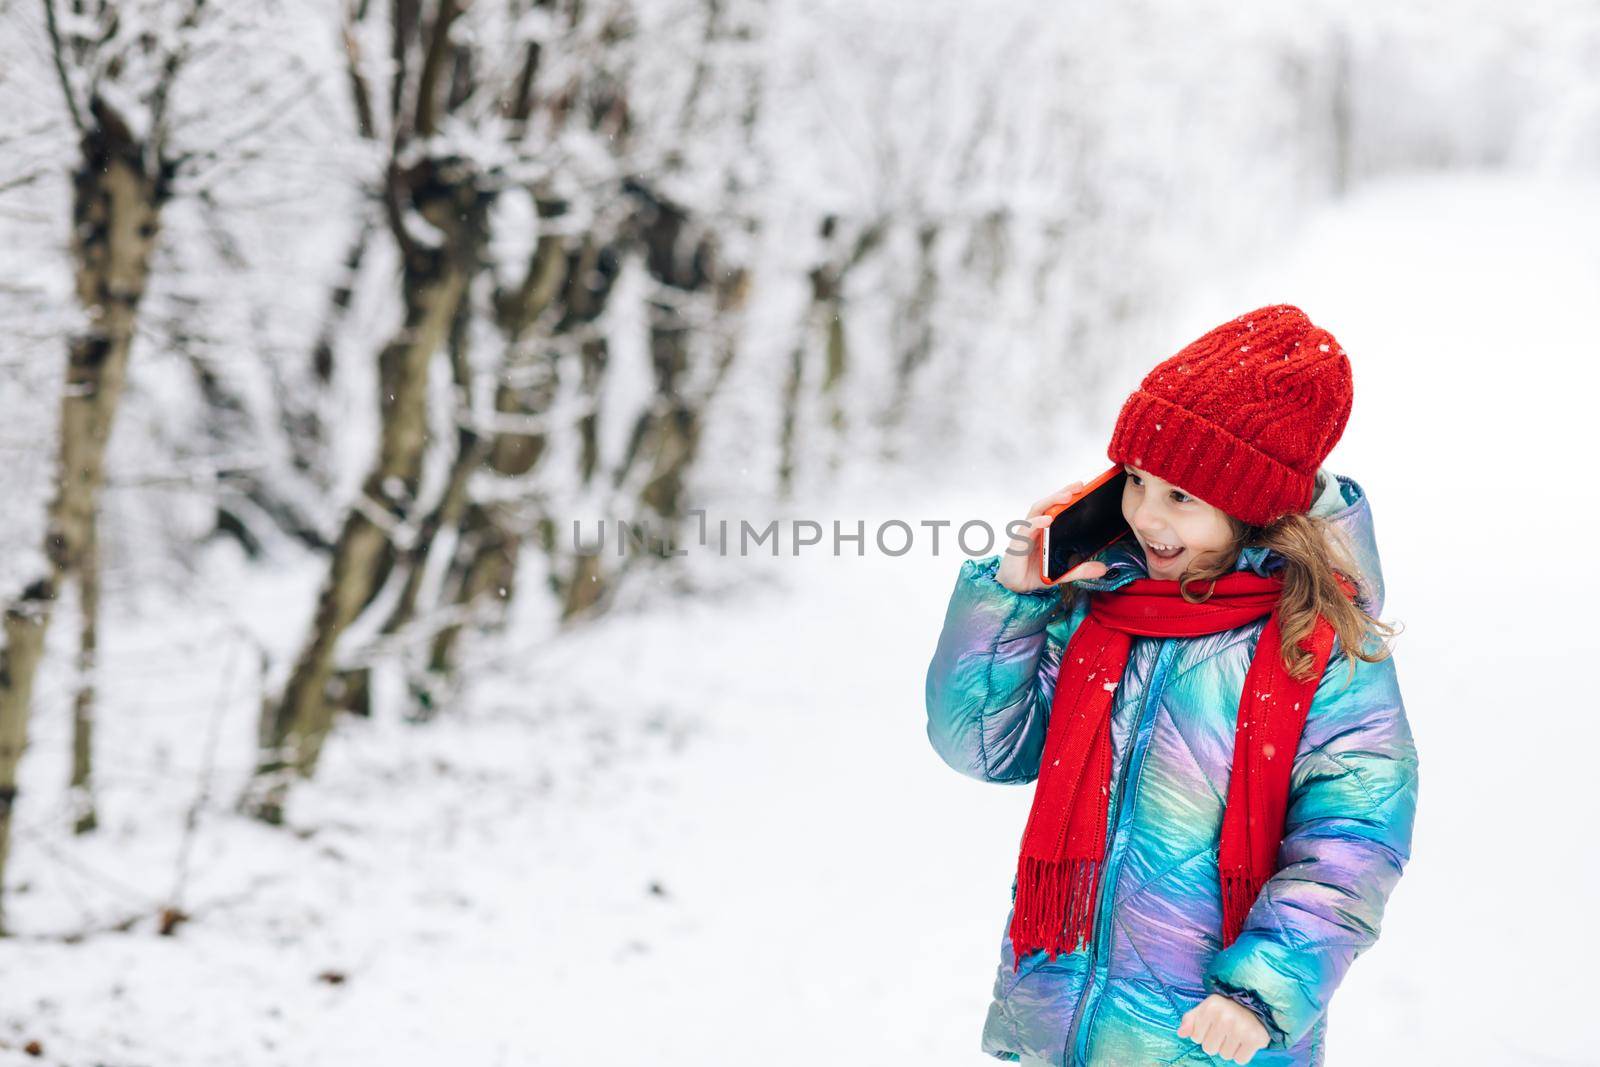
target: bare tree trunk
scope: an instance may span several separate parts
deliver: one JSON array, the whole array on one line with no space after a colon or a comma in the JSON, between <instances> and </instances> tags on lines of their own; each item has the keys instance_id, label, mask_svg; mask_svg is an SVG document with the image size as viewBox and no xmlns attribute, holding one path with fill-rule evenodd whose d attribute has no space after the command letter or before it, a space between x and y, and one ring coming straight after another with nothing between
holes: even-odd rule
<instances>
[{"instance_id":1,"label":"bare tree trunk","mask_svg":"<svg viewBox=\"0 0 1600 1067\"><path fill-rule=\"evenodd\" d=\"M76 576L79 591L80 633L78 665L78 688L74 702L71 773L69 795L75 833L87 833L96 828L97 822L92 783L96 680L98 661L98 621L100 585L97 521L91 514L82 558Z\"/></svg>"},{"instance_id":2,"label":"bare tree trunk","mask_svg":"<svg viewBox=\"0 0 1600 1067\"><path fill-rule=\"evenodd\" d=\"M649 304L652 364L655 381L655 400L638 418L616 479L625 503L637 503L661 522L667 535L675 538L688 511L685 496L688 473L698 454L703 421L736 353L731 327L722 340L699 323L725 323L735 318L745 298L746 274L741 270L719 270L715 234L710 231L692 232L690 216L678 206L646 192L643 234L648 268L660 291Z\"/></svg>"},{"instance_id":3,"label":"bare tree trunk","mask_svg":"<svg viewBox=\"0 0 1600 1067\"><path fill-rule=\"evenodd\" d=\"M468 344L472 312L469 302L463 300L458 305L448 344L458 407L456 449L446 483L434 507L422 520L415 539L403 554L405 579L396 603L382 629L383 634L396 634L415 618L420 594L427 574L431 555L442 533L458 529L467 505L466 489L470 475L481 463L484 450L483 440L472 420L470 407L472 382Z\"/></svg>"},{"instance_id":4,"label":"bare tree trunk","mask_svg":"<svg viewBox=\"0 0 1600 1067\"><path fill-rule=\"evenodd\" d=\"M160 211L169 193L163 166L147 167L147 153L115 112L96 98L88 108L94 122L84 132L80 165L74 176L71 248L76 273L75 294L89 325L70 341L61 409L56 491L48 507L44 547L45 569L4 612L5 649L0 654L0 880L8 851L18 763L25 748L33 685L55 604L69 577L81 567L92 540L95 509L103 479L105 448L121 396L139 303L147 288L151 254L158 236ZM94 596L85 607L92 613Z\"/></svg>"},{"instance_id":5,"label":"bare tree trunk","mask_svg":"<svg viewBox=\"0 0 1600 1067\"><path fill-rule=\"evenodd\" d=\"M779 448L776 493L779 499L788 500L793 491L797 465L797 455L802 389L804 381L805 355L808 330L802 330L802 336L791 350L787 374L784 379L780 403Z\"/></svg>"},{"instance_id":6,"label":"bare tree trunk","mask_svg":"<svg viewBox=\"0 0 1600 1067\"><path fill-rule=\"evenodd\" d=\"M357 229L341 262L340 273L329 293L321 324L309 360L311 379L317 386L326 386L332 382L335 369L335 349L352 307L361 270L378 227L377 221L364 209L357 223ZM295 470L325 491L328 487L328 430L319 404L325 393L320 387L304 397L280 383L277 390L282 421Z\"/></svg>"},{"instance_id":7,"label":"bare tree trunk","mask_svg":"<svg viewBox=\"0 0 1600 1067\"><path fill-rule=\"evenodd\" d=\"M473 604L488 602L503 605L512 597L522 533L513 526L504 504L473 502L467 491L474 473L520 478L533 470L545 453L549 427L531 425L526 432L503 430L485 434L478 431L479 416L469 408L469 372L464 341L453 349L453 368L464 413L456 457L431 536L437 538L442 530L454 529L455 535L440 550L446 560L437 603L444 622L433 635L424 676L410 680L417 718L428 718L439 708L439 693L455 672L458 645ZM537 420L548 412L556 394L558 353L549 345L528 342L527 335L541 318L553 314L577 263L595 267L594 253L570 254L567 237L546 233L538 238L520 283L495 292L492 315L503 343L491 417L507 415ZM605 293L586 293L583 307L594 312L586 318L563 315L553 328L559 332L588 324L603 306ZM544 221L564 213L564 204L539 199L535 207ZM420 578L405 590L416 597L422 584ZM401 618L399 608L391 625Z\"/></svg>"},{"instance_id":8,"label":"bare tree trunk","mask_svg":"<svg viewBox=\"0 0 1600 1067\"><path fill-rule=\"evenodd\" d=\"M828 463L830 471L838 467L847 429L842 387L849 368L844 316L847 308L844 289L849 273L880 245L885 235L885 224L880 220L864 226L848 244L839 218L828 215L820 224L821 238L835 251L810 271L811 296L783 388L777 494L782 499L790 498L797 472L800 438L806 428L806 372L811 346L821 340L823 371L817 393L824 408L830 448Z\"/></svg>"},{"instance_id":9,"label":"bare tree trunk","mask_svg":"<svg viewBox=\"0 0 1600 1067\"><path fill-rule=\"evenodd\" d=\"M496 295L495 319L506 346L501 378L496 387L494 406L495 414L542 414L548 411L554 398L557 381L555 352L541 346L530 359L523 358L524 336L567 287L570 269L565 239L549 234L540 236L523 282L516 289ZM515 476L531 472L543 455L548 435L544 429L525 433L495 433L487 459L490 469L504 476ZM538 209L542 220L559 212L557 208L541 203Z\"/></svg>"},{"instance_id":10,"label":"bare tree trunk","mask_svg":"<svg viewBox=\"0 0 1600 1067\"><path fill-rule=\"evenodd\" d=\"M609 586L603 580L599 553L574 556L564 591L561 618L563 622L569 622L592 610L603 598Z\"/></svg>"},{"instance_id":11,"label":"bare tree trunk","mask_svg":"<svg viewBox=\"0 0 1600 1067\"><path fill-rule=\"evenodd\" d=\"M381 438L378 454L339 535L308 638L281 696L263 707L260 759L254 779L240 801L242 809L268 822L281 822L291 773L307 777L313 773L335 711L327 694L339 638L369 603L412 538L412 520L427 438L428 364L444 342L465 296L481 238L486 204L469 175L447 180L442 168L430 162L408 174L393 173L395 203L410 203L446 238L438 248L414 248L407 258L404 281L405 317L402 329L379 355ZM403 249L410 243L397 210L392 228Z\"/></svg>"},{"instance_id":12,"label":"bare tree trunk","mask_svg":"<svg viewBox=\"0 0 1600 1067\"><path fill-rule=\"evenodd\" d=\"M465 304L452 331L450 353L458 407L456 452L438 504L422 522L405 583L382 632L394 634L432 614L433 631L425 663L407 675L412 721L428 720L441 705L452 682L458 641L475 604L503 605L511 594L521 536L502 504L473 502L468 492L474 474L527 474L543 456L547 434L542 427L525 432L485 432L485 418L472 408L473 384L468 347L472 317ZM536 321L552 311L571 273L567 238L544 233L536 243L520 283L494 293L492 318L504 341L493 404L495 414L538 419L548 412L556 387L556 354L540 345L529 364L518 358ZM547 219L566 211L560 202L537 201L539 217ZM596 257L589 251L583 261L593 269Z\"/></svg>"},{"instance_id":13,"label":"bare tree trunk","mask_svg":"<svg viewBox=\"0 0 1600 1067\"><path fill-rule=\"evenodd\" d=\"M825 371L821 385L821 392L827 413L828 435L827 465L829 476L836 475L842 461L842 453L848 429L843 397L843 380L847 371L849 354L845 332L843 299L836 288L829 300L822 305L825 340Z\"/></svg>"},{"instance_id":14,"label":"bare tree trunk","mask_svg":"<svg viewBox=\"0 0 1600 1067\"><path fill-rule=\"evenodd\" d=\"M940 230L936 223L925 222L917 229L918 247L917 272L913 291L898 314L894 329L896 353L894 384L890 400L881 417L882 433L880 455L886 463L893 464L901 460L898 435L909 411L917 374L928 362L933 349L934 333L932 317L937 298L939 281L936 251ZM991 217L987 225L998 225Z\"/></svg>"},{"instance_id":15,"label":"bare tree trunk","mask_svg":"<svg viewBox=\"0 0 1600 1067\"><path fill-rule=\"evenodd\" d=\"M497 323L506 339L508 356L496 397L496 415L537 420L549 413L557 391L563 354L576 351L580 394L589 407L577 420L579 478L591 482L599 466L600 395L609 358L606 338L595 331L595 324L607 307L621 269L623 241L589 234L572 250L556 239L540 242L522 287L498 300ZM467 546L492 558L461 561L458 573L464 576L502 574L508 566L508 547L520 539L518 532L509 526L506 508L488 505L476 517L482 524ZM527 476L545 454L551 427L536 427L526 432L498 432L488 454L489 467L499 476ZM584 557L577 566L589 568L569 575L557 594L563 598L565 616L600 597L600 572L593 557ZM550 306L555 319L546 335L529 340L526 336ZM468 595L479 583L468 576L455 585L458 597ZM441 647L448 652L459 634L453 632ZM541 217L550 217L558 209L541 206ZM491 534L489 525L501 526Z\"/></svg>"},{"instance_id":16,"label":"bare tree trunk","mask_svg":"<svg viewBox=\"0 0 1600 1067\"><path fill-rule=\"evenodd\" d=\"M515 592L515 580L521 541L491 507L474 504L469 508L462 527L459 560L463 569L453 582L451 602L462 609L474 604L507 602ZM436 677L453 675L456 665L456 649L466 621L462 612L457 612L435 636L430 653L429 671Z\"/></svg>"},{"instance_id":17,"label":"bare tree trunk","mask_svg":"<svg viewBox=\"0 0 1600 1067\"><path fill-rule=\"evenodd\" d=\"M432 618L427 611L439 602L439 593L460 538L469 503L467 488L474 472L481 469L487 450L487 437L479 432L472 408L473 383L469 347L470 328L474 315L469 301L460 302L448 343L457 407L455 451L445 484L434 506L421 521L416 538L402 554L403 585L381 632L386 635L397 635L408 629L450 625ZM401 644L411 708L407 716L414 723L429 720L442 703L450 683L448 664L437 655L437 641L428 642L432 647L423 662L417 663L409 640ZM346 683L354 696L365 698L370 692L370 667L356 668L360 677ZM366 710L358 705L350 710ZM419 636L429 638L425 630Z\"/></svg>"}]
</instances>

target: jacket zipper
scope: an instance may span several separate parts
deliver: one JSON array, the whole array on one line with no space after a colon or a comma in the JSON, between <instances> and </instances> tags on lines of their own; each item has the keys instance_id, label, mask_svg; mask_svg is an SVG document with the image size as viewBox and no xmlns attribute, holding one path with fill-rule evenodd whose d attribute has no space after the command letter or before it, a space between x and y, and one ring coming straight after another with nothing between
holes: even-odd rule
<instances>
[{"instance_id":1,"label":"jacket zipper","mask_svg":"<svg viewBox=\"0 0 1600 1067\"><path fill-rule=\"evenodd\" d=\"M1100 896L1096 910L1096 919L1091 940L1086 983L1075 1014L1074 1022L1069 1028L1072 1063L1083 1064L1081 1043L1091 1029L1104 983L1095 975L1095 966L1107 935L1115 887L1115 878L1109 862L1102 874ZM1159 693L1167 665L1164 661L1172 642L1164 639L1152 668L1150 684L1141 703L1139 716L1133 726L1126 763L1121 774L1111 810L1115 820L1108 825L1107 854L1108 859L1114 847L1115 832L1122 826L1121 810L1128 781L1135 773L1135 757L1140 754L1134 750L1152 699ZM1142 757L1138 761L1138 769L1142 770ZM1085 1006L1092 996L1095 1002Z\"/></svg>"}]
</instances>

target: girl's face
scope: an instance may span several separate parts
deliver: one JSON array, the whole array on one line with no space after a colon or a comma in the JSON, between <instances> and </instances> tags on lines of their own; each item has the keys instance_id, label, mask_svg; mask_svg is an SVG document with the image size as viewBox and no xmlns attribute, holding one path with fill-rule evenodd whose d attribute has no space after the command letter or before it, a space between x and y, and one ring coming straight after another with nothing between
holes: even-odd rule
<instances>
[{"instance_id":1,"label":"girl's face","mask_svg":"<svg viewBox=\"0 0 1600 1067\"><path fill-rule=\"evenodd\" d=\"M1209 553L1220 555L1231 546L1233 535L1231 525L1225 512L1186 493L1178 487L1132 465L1123 464L1128 476L1125 481L1122 502L1122 514L1142 547L1151 578L1175 580L1199 558Z\"/></svg>"}]
</instances>

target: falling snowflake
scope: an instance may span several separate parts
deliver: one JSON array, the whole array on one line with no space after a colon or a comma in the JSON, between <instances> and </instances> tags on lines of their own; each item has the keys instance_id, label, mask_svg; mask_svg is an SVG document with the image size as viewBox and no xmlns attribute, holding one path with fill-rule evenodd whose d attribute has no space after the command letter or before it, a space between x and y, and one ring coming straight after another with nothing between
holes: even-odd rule
<instances>
[{"instance_id":1,"label":"falling snowflake","mask_svg":"<svg viewBox=\"0 0 1600 1067\"><path fill-rule=\"evenodd\" d=\"M1116 681L1110 681L1103 683L1102 688L1108 692L1112 692L1116 689L1118 682Z\"/></svg>"},{"instance_id":2,"label":"falling snowflake","mask_svg":"<svg viewBox=\"0 0 1600 1067\"><path fill-rule=\"evenodd\" d=\"M1324 352L1330 352L1330 346L1324 342L1323 344L1319 344L1319 351Z\"/></svg>"},{"instance_id":3,"label":"falling snowflake","mask_svg":"<svg viewBox=\"0 0 1600 1067\"><path fill-rule=\"evenodd\" d=\"M1270 743L1263 744L1262 753L1265 759L1271 759L1275 753L1275 746Z\"/></svg>"}]
</instances>

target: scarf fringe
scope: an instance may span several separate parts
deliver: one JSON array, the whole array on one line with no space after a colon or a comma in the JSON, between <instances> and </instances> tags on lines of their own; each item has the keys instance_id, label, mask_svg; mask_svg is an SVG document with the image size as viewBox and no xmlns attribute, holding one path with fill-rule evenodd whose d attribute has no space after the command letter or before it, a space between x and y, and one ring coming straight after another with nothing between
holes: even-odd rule
<instances>
[{"instance_id":1,"label":"scarf fringe","mask_svg":"<svg viewBox=\"0 0 1600 1067\"><path fill-rule=\"evenodd\" d=\"M1236 940L1242 931L1248 913L1258 895L1264 880L1252 877L1247 867L1240 866L1224 868L1221 873L1223 913L1223 947L1225 948Z\"/></svg>"},{"instance_id":2,"label":"scarf fringe","mask_svg":"<svg viewBox=\"0 0 1600 1067\"><path fill-rule=\"evenodd\" d=\"M1014 956L1014 973L1019 970L1022 958L1044 948L1054 958L1092 940L1093 916L1099 880L1099 859L1085 858L1053 861L1025 855L1020 865L1010 934Z\"/></svg>"}]
</instances>

